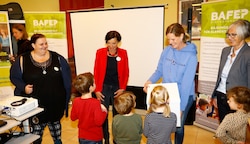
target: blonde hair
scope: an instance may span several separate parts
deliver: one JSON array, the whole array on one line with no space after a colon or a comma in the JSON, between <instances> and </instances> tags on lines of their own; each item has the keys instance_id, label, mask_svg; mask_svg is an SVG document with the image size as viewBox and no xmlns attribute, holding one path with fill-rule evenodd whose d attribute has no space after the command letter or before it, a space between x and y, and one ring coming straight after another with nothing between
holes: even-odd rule
<instances>
[{"instance_id":1,"label":"blonde hair","mask_svg":"<svg viewBox=\"0 0 250 144\"><path fill-rule=\"evenodd\" d=\"M164 116L166 117L170 117L170 111L171 113L170 107L168 102L169 96L168 92L166 88L162 86L155 86L151 92L150 98L151 98L150 102L149 113L154 112L157 108L165 106L163 107L165 107L163 113Z\"/></svg>"},{"instance_id":2,"label":"blonde hair","mask_svg":"<svg viewBox=\"0 0 250 144\"><path fill-rule=\"evenodd\" d=\"M114 106L118 113L121 114L129 114L134 108L136 104L136 100L135 102L136 96L131 92L126 91L122 93L122 94L115 98L114 102Z\"/></svg>"}]
</instances>

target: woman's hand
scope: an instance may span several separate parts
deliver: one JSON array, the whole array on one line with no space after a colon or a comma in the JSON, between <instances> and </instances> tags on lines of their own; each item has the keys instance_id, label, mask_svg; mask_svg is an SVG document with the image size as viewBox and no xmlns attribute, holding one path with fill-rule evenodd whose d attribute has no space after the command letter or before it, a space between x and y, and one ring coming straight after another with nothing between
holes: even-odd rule
<instances>
[{"instance_id":1,"label":"woman's hand","mask_svg":"<svg viewBox=\"0 0 250 144\"><path fill-rule=\"evenodd\" d=\"M33 91L33 85L28 84L28 85L25 86L25 93L27 94L31 94Z\"/></svg>"},{"instance_id":2,"label":"woman's hand","mask_svg":"<svg viewBox=\"0 0 250 144\"><path fill-rule=\"evenodd\" d=\"M152 84L152 82L148 80L144 85L143 91L146 93L147 93L148 85L151 84Z\"/></svg>"},{"instance_id":3,"label":"woman's hand","mask_svg":"<svg viewBox=\"0 0 250 144\"><path fill-rule=\"evenodd\" d=\"M211 98L209 104L211 105L209 106L213 106L215 101L215 98Z\"/></svg>"},{"instance_id":4,"label":"woman's hand","mask_svg":"<svg viewBox=\"0 0 250 144\"><path fill-rule=\"evenodd\" d=\"M124 92L124 89L119 89L113 94L115 94L114 98L118 97L118 96Z\"/></svg>"},{"instance_id":5,"label":"woman's hand","mask_svg":"<svg viewBox=\"0 0 250 144\"><path fill-rule=\"evenodd\" d=\"M95 94L98 100L104 101L104 97L106 97L100 92L95 92Z\"/></svg>"},{"instance_id":6,"label":"woman's hand","mask_svg":"<svg viewBox=\"0 0 250 144\"><path fill-rule=\"evenodd\" d=\"M106 107L102 104L101 105L101 109L102 111L107 113L107 111Z\"/></svg>"},{"instance_id":7,"label":"woman's hand","mask_svg":"<svg viewBox=\"0 0 250 144\"><path fill-rule=\"evenodd\" d=\"M9 55L9 60L13 62L15 61L15 56L13 55Z\"/></svg>"}]
</instances>

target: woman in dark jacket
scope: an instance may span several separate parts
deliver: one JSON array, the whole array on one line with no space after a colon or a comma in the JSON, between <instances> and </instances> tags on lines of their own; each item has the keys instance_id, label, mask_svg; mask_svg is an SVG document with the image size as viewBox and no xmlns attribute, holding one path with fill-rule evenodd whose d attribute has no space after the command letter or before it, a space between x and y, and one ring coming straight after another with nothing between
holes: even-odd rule
<instances>
[{"instance_id":1,"label":"woman in dark jacket","mask_svg":"<svg viewBox=\"0 0 250 144\"><path fill-rule=\"evenodd\" d=\"M43 112L37 115L38 121L37 123L33 123L33 129L32 133L35 134L40 135L40 139L33 144L40 144L42 140L43 130L48 125L50 132L55 144L61 144L61 125L60 121L64 114L66 109L66 117L68 114L68 103L70 98L71 86L71 75L70 68L65 58L55 52L48 50L48 44L46 39L43 34L34 34L31 38L31 44L34 48L34 50L25 53L18 57L11 67L10 72L10 79L12 83L16 86L15 89L14 94L19 96L32 97L38 99L39 107L45 108Z\"/></svg>"}]
</instances>

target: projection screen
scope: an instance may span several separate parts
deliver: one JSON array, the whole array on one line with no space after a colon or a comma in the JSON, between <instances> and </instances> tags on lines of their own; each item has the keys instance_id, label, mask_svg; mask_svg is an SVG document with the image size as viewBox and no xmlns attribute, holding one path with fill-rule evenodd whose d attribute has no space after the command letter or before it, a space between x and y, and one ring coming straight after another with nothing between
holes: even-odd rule
<instances>
[{"instance_id":1,"label":"projection screen","mask_svg":"<svg viewBox=\"0 0 250 144\"><path fill-rule=\"evenodd\" d=\"M116 30L121 34L122 38L120 47L126 49L128 54L129 64L129 79L128 86L143 86L145 82L151 75L155 71L161 53L163 49L164 43L164 6L153 6L151 7L123 8L117 9L90 10L88 11L78 11L70 12L71 25L74 49L76 69L76 73L79 74L85 72L93 72L94 66L95 54L96 50L100 48L105 47L105 36L108 31L112 30Z\"/></svg>"}]
</instances>

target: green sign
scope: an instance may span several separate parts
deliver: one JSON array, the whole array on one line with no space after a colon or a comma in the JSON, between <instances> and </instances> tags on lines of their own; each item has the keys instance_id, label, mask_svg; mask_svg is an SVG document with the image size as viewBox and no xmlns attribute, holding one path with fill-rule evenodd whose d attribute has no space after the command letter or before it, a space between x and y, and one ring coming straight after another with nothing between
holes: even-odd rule
<instances>
[{"instance_id":1,"label":"green sign","mask_svg":"<svg viewBox=\"0 0 250 144\"><path fill-rule=\"evenodd\" d=\"M245 19L250 20L250 4L249 0L231 0L229 1L224 1L212 3L206 3L202 4L202 21L201 36L209 37L213 37L224 38L229 25L233 22L239 19Z\"/></svg>"},{"instance_id":2,"label":"green sign","mask_svg":"<svg viewBox=\"0 0 250 144\"><path fill-rule=\"evenodd\" d=\"M65 14L64 12L48 13L34 13L28 12L30 13L25 13L25 17L26 29L28 33L29 36L33 35L35 33L41 33L45 35L46 35L47 38L57 38L59 39L66 38L66 27L65 23L66 19Z\"/></svg>"}]
</instances>

